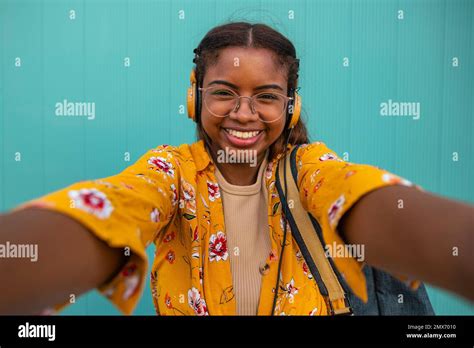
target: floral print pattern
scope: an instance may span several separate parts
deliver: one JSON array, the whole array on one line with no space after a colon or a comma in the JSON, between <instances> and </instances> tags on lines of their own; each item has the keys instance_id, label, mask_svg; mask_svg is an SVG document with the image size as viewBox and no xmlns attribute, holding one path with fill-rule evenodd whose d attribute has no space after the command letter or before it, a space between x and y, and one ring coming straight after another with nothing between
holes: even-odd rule
<instances>
[{"instance_id":1,"label":"floral print pattern","mask_svg":"<svg viewBox=\"0 0 474 348\"><path fill-rule=\"evenodd\" d=\"M333 225L336 220L339 216L343 205L344 205L345 201L345 199L344 195L342 195L333 203L332 203L328 211L328 215L330 224Z\"/></svg>"},{"instance_id":2,"label":"floral print pattern","mask_svg":"<svg viewBox=\"0 0 474 348\"><path fill-rule=\"evenodd\" d=\"M153 301L158 315L231 315L236 313L236 308L222 202L214 171L214 164L203 143L200 141L191 145L184 144L178 147L164 145L148 151L137 162L118 174L107 178L80 182L21 205L18 209L36 205L63 213L83 223L98 237L114 247L128 248L131 252L126 266L98 290L126 314L132 313L141 295L145 277L149 274ZM318 220L326 244L343 244L337 230L337 225L344 213L368 192L389 185L412 185L409 181L377 167L344 162L321 141L299 147L296 156L301 203ZM288 226L285 248L282 258L281 277L277 292L274 283L281 253L285 223L275 182L277 163L283 153L270 160L264 174L268 195L268 231L272 250L267 259L268 271L262 278L259 307L255 309L258 315L271 315L273 296L277 294L275 315L328 315L326 303ZM367 296L364 277L360 262L353 258L333 258L334 264L345 276L346 281L356 295L363 299ZM145 247L152 242L156 245L151 272L147 272L148 261ZM68 302L55 306L54 311L60 311ZM418 283L414 281L409 284L415 289Z\"/></svg>"},{"instance_id":3,"label":"floral print pattern","mask_svg":"<svg viewBox=\"0 0 474 348\"><path fill-rule=\"evenodd\" d=\"M159 171L161 171L167 174L171 177L173 178L174 176L174 172L172 164L165 159L160 157L151 157L148 161L148 163L152 165L152 169Z\"/></svg>"},{"instance_id":4,"label":"floral print pattern","mask_svg":"<svg viewBox=\"0 0 474 348\"><path fill-rule=\"evenodd\" d=\"M213 203L216 199L220 198L220 193L218 184L214 182L209 182L208 180L207 184L209 196L209 200Z\"/></svg>"},{"instance_id":5,"label":"floral print pattern","mask_svg":"<svg viewBox=\"0 0 474 348\"><path fill-rule=\"evenodd\" d=\"M218 231L217 234L211 235L209 243L209 257L210 261L214 261L227 260L228 255L227 246L227 242L226 235L222 231Z\"/></svg>"},{"instance_id":6,"label":"floral print pattern","mask_svg":"<svg viewBox=\"0 0 474 348\"><path fill-rule=\"evenodd\" d=\"M188 303L189 305L194 311L198 316L205 316L209 315L206 304L205 300L201 297L199 290L193 287L193 288L188 291Z\"/></svg>"},{"instance_id":7,"label":"floral print pattern","mask_svg":"<svg viewBox=\"0 0 474 348\"><path fill-rule=\"evenodd\" d=\"M74 190L69 191L68 195L73 201L76 208L83 210L101 219L105 219L109 217L113 210L113 206L104 193L94 188L90 189L86 189Z\"/></svg>"}]
</instances>

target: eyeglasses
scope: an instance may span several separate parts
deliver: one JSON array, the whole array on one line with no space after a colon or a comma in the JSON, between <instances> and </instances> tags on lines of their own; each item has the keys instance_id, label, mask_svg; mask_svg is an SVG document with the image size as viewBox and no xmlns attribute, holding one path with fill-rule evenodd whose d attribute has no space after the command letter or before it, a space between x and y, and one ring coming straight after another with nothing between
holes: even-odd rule
<instances>
[{"instance_id":1,"label":"eyeglasses","mask_svg":"<svg viewBox=\"0 0 474 348\"><path fill-rule=\"evenodd\" d=\"M209 113L216 117L227 117L232 112L236 112L240 106L240 102L241 98L245 98L249 99L252 114L256 113L261 121L267 123L278 121L284 113L287 107L289 100L293 100L293 98L277 92L262 92L249 97L239 95L230 89L217 86L210 87L197 89L203 93L203 103Z\"/></svg>"}]
</instances>

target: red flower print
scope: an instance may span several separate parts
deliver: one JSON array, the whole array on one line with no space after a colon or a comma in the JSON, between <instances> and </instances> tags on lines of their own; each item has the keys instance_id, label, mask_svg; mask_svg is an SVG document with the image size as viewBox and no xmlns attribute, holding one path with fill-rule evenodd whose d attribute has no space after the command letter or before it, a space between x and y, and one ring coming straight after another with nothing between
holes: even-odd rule
<instances>
[{"instance_id":1,"label":"red flower print","mask_svg":"<svg viewBox=\"0 0 474 348\"><path fill-rule=\"evenodd\" d=\"M208 316L209 314L207 308L206 302L205 301L201 296L199 290L194 287L188 291L188 302L189 306L193 309L196 315L201 316Z\"/></svg>"},{"instance_id":2,"label":"red flower print","mask_svg":"<svg viewBox=\"0 0 474 348\"><path fill-rule=\"evenodd\" d=\"M173 264L175 260L175 252L172 250L171 250L166 254L165 259L171 264Z\"/></svg>"},{"instance_id":3,"label":"red flower print","mask_svg":"<svg viewBox=\"0 0 474 348\"><path fill-rule=\"evenodd\" d=\"M121 274L123 275L121 276L127 277L134 274L137 269L137 265L134 263L128 263L123 269Z\"/></svg>"},{"instance_id":4,"label":"red flower print","mask_svg":"<svg viewBox=\"0 0 474 348\"><path fill-rule=\"evenodd\" d=\"M156 171L162 171L169 175L172 179L174 176L174 172L172 164L165 159L161 157L151 157L148 159L148 163L152 165L151 169L153 169Z\"/></svg>"},{"instance_id":5,"label":"red flower print","mask_svg":"<svg viewBox=\"0 0 474 348\"><path fill-rule=\"evenodd\" d=\"M345 198L344 195L341 195L330 207L328 211L328 215L330 224L333 225L336 220L338 217L342 207L345 202Z\"/></svg>"},{"instance_id":6,"label":"red flower print","mask_svg":"<svg viewBox=\"0 0 474 348\"><path fill-rule=\"evenodd\" d=\"M216 234L211 235L209 242L209 257L210 261L214 261L227 260L228 256L227 246L227 242L225 232L220 231Z\"/></svg>"},{"instance_id":7,"label":"red flower print","mask_svg":"<svg viewBox=\"0 0 474 348\"><path fill-rule=\"evenodd\" d=\"M164 237L163 241L164 243L168 243L169 242L175 238L175 232L173 231L169 233Z\"/></svg>"},{"instance_id":8,"label":"red flower print","mask_svg":"<svg viewBox=\"0 0 474 348\"><path fill-rule=\"evenodd\" d=\"M92 214L101 219L105 219L109 217L114 209L111 203L107 198L105 194L98 190L94 188L90 189L72 190L68 192L68 196L72 199L74 203L74 207L82 210L88 213Z\"/></svg>"},{"instance_id":9,"label":"red flower print","mask_svg":"<svg viewBox=\"0 0 474 348\"><path fill-rule=\"evenodd\" d=\"M212 202L216 201L214 200L220 198L220 193L218 184L213 182L207 181L207 184L209 196L209 200Z\"/></svg>"}]
</instances>

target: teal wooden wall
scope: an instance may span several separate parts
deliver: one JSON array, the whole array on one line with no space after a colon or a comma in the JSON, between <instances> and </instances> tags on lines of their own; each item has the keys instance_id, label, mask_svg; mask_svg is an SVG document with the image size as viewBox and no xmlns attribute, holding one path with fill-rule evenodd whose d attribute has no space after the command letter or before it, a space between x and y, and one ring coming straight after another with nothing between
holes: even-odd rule
<instances>
[{"instance_id":1,"label":"teal wooden wall","mask_svg":"<svg viewBox=\"0 0 474 348\"><path fill-rule=\"evenodd\" d=\"M474 204L473 122L474 114L474 1L449 0L279 1L195 0L191 1L99 0L0 0L0 190L0 211L6 211L23 202L78 181L113 175L132 163L149 149L163 143L175 145L195 140L195 127L183 113L194 49L209 29L230 20L260 21L273 26L294 41L301 62L300 83L304 109L313 140L321 140L342 156L346 151L351 162L374 164L403 176L432 192ZM430 287L429 293L437 314L474 314L474 306L446 292ZM64 314L118 314L116 310L95 292L84 296L66 310ZM55 103L64 101L95 102L96 118L55 116ZM408 117L385 117L380 115L380 103L391 101L419 103L421 112L418 120ZM144 295L135 314L154 314L148 283ZM124 161L125 152L131 153L130 162ZM127 56L131 66L125 65Z\"/></svg>"}]
</instances>

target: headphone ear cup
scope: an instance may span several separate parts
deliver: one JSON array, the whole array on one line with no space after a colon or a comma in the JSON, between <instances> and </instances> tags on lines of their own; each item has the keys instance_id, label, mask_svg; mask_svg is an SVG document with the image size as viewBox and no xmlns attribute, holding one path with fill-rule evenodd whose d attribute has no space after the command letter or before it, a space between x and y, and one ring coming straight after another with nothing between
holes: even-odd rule
<instances>
[{"instance_id":1,"label":"headphone ear cup","mask_svg":"<svg viewBox=\"0 0 474 348\"><path fill-rule=\"evenodd\" d=\"M195 71L194 68L191 72L190 77L190 81L191 85L188 89L187 94L187 106L188 118L192 119L194 122L196 119L196 104L197 92Z\"/></svg>"},{"instance_id":2,"label":"headphone ear cup","mask_svg":"<svg viewBox=\"0 0 474 348\"><path fill-rule=\"evenodd\" d=\"M195 118L195 111L194 92L194 87L192 86L188 88L187 97L187 108L188 118L192 119L194 122Z\"/></svg>"},{"instance_id":3,"label":"headphone ear cup","mask_svg":"<svg viewBox=\"0 0 474 348\"><path fill-rule=\"evenodd\" d=\"M294 99L292 104L293 110L292 116L290 122L288 126L289 129L294 128L298 122L301 114L301 106L302 102L301 98L297 92L295 92L294 95Z\"/></svg>"}]
</instances>

